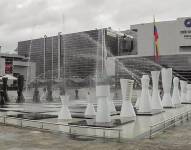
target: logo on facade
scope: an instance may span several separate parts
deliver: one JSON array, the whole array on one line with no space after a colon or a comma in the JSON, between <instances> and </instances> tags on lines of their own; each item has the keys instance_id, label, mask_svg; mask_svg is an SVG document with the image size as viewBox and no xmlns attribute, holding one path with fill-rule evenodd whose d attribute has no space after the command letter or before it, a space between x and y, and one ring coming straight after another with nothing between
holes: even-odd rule
<instances>
[{"instance_id":1,"label":"logo on facade","mask_svg":"<svg viewBox=\"0 0 191 150\"><path fill-rule=\"evenodd\" d=\"M185 26L187 27L191 27L191 18L187 19L184 21Z\"/></svg>"}]
</instances>

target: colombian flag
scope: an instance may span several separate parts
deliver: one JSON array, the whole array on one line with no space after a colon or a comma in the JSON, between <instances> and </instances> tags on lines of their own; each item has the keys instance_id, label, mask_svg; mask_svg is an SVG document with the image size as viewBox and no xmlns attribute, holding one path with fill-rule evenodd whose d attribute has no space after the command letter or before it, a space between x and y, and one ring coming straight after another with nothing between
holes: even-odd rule
<instances>
[{"instance_id":1,"label":"colombian flag","mask_svg":"<svg viewBox=\"0 0 191 150\"><path fill-rule=\"evenodd\" d=\"M158 41L159 37L157 29L155 22L155 18L154 21L154 48L155 46L154 53L155 61L158 62L159 62L159 46L157 45L159 45Z\"/></svg>"}]
</instances>

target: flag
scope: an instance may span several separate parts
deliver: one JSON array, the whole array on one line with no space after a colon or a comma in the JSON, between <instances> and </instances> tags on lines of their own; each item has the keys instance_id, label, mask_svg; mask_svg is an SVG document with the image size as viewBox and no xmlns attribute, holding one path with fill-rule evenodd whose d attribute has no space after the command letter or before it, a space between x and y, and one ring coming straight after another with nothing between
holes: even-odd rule
<instances>
[{"instance_id":1,"label":"flag","mask_svg":"<svg viewBox=\"0 0 191 150\"><path fill-rule=\"evenodd\" d=\"M159 58L160 60L159 55L159 45L158 41L159 37L157 29L155 22L155 17L154 19L154 53L155 61L158 62L159 62Z\"/></svg>"}]
</instances>

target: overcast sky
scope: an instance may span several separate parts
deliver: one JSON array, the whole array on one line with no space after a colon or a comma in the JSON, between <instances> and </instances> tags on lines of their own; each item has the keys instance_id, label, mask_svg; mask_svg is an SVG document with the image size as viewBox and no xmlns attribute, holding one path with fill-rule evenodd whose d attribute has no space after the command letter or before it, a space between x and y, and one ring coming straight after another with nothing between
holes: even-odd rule
<instances>
[{"instance_id":1,"label":"overcast sky","mask_svg":"<svg viewBox=\"0 0 191 150\"><path fill-rule=\"evenodd\" d=\"M17 42L19 41L42 37L46 34L47 36L56 35L60 31L63 33L68 33L81 31L105 27L111 27L114 29L121 30L128 29L131 24L135 24L149 22L153 22L153 15L157 16L156 17L156 21L171 20L175 19L178 17L184 17L191 16L191 0L0 0L0 44L2 47L3 52L12 52L17 46Z\"/></svg>"}]
</instances>

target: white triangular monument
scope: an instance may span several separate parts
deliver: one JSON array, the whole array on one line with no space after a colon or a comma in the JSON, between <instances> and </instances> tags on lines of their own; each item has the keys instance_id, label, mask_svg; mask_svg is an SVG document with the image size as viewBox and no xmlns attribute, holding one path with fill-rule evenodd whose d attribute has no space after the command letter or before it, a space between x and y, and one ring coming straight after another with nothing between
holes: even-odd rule
<instances>
[{"instance_id":1,"label":"white triangular monument","mask_svg":"<svg viewBox=\"0 0 191 150\"><path fill-rule=\"evenodd\" d=\"M152 112L152 108L150 96L149 91L149 84L150 80L148 75L143 75L143 77L141 79L142 88L140 100L138 113L139 112L142 113L150 113Z\"/></svg>"},{"instance_id":2,"label":"white triangular monument","mask_svg":"<svg viewBox=\"0 0 191 150\"><path fill-rule=\"evenodd\" d=\"M117 112L115 106L113 102L113 96L110 91L110 86L108 86L108 95L107 99L108 105L110 112L110 114L115 114Z\"/></svg>"},{"instance_id":3,"label":"white triangular monument","mask_svg":"<svg viewBox=\"0 0 191 150\"><path fill-rule=\"evenodd\" d=\"M172 68L162 68L161 72L162 74L162 78L163 90L164 94L162 99L162 103L163 107L174 107L174 105L172 101L172 98L170 93L172 84Z\"/></svg>"},{"instance_id":4,"label":"white triangular monument","mask_svg":"<svg viewBox=\"0 0 191 150\"><path fill-rule=\"evenodd\" d=\"M186 92L187 94L187 82L182 80L180 80L181 94L181 103L187 103Z\"/></svg>"},{"instance_id":5,"label":"white triangular monument","mask_svg":"<svg viewBox=\"0 0 191 150\"><path fill-rule=\"evenodd\" d=\"M68 107L69 99L69 95L63 95L61 96L60 94L60 97L62 105L60 111L58 113L58 119L62 119L67 120L72 119L72 117Z\"/></svg>"},{"instance_id":6,"label":"white triangular monument","mask_svg":"<svg viewBox=\"0 0 191 150\"><path fill-rule=\"evenodd\" d=\"M87 106L85 112L85 117L91 118L95 118L96 113L92 102L90 93L88 91L87 97L86 95L87 99L87 103L88 101Z\"/></svg>"},{"instance_id":7,"label":"white triangular monument","mask_svg":"<svg viewBox=\"0 0 191 150\"><path fill-rule=\"evenodd\" d=\"M187 84L187 93L186 98L188 103L191 103L191 84Z\"/></svg>"},{"instance_id":8,"label":"white triangular monument","mask_svg":"<svg viewBox=\"0 0 191 150\"><path fill-rule=\"evenodd\" d=\"M132 96L133 88L134 81L133 80L125 79L120 79L120 82L122 94L122 105L121 110L120 117L124 118L127 117L134 117L136 116L131 100Z\"/></svg>"},{"instance_id":9,"label":"white triangular monument","mask_svg":"<svg viewBox=\"0 0 191 150\"><path fill-rule=\"evenodd\" d=\"M96 122L100 123L104 123L111 122L110 109L109 110L108 100L107 98L109 94L108 95L108 91L109 85L97 85L96 88L96 95L98 103L96 115Z\"/></svg>"},{"instance_id":10,"label":"white triangular monument","mask_svg":"<svg viewBox=\"0 0 191 150\"><path fill-rule=\"evenodd\" d=\"M159 94L158 86L160 71L151 71L152 81L153 86L152 95L151 101L152 109L158 110L162 110L163 108L160 95Z\"/></svg>"},{"instance_id":11,"label":"white triangular monument","mask_svg":"<svg viewBox=\"0 0 191 150\"><path fill-rule=\"evenodd\" d=\"M180 95L179 88L179 78L178 77L174 77L173 82L173 90L172 97L172 101L175 106L178 105L182 104L181 103Z\"/></svg>"}]
</instances>

